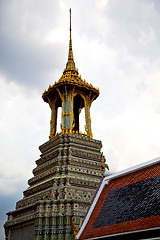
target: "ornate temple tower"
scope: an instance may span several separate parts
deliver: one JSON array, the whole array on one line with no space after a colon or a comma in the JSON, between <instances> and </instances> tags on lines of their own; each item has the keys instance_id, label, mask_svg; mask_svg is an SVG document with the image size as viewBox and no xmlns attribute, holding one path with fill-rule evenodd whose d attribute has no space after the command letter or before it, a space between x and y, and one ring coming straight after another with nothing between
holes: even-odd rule
<instances>
[{"instance_id":1,"label":"ornate temple tower","mask_svg":"<svg viewBox=\"0 0 160 240\"><path fill-rule=\"evenodd\" d=\"M6 235L6 240L44 240L74 239L73 233L76 226L73 227L73 215L75 224L79 228L98 185L103 174L101 166L101 159L104 163L105 160L101 153L101 141L93 139L91 124L90 108L92 103L99 95L99 89L95 88L82 79L75 66L72 49L71 26L71 9L70 11L70 35L68 60L66 66L60 79L51 86L42 95L43 100L48 103L51 109L50 134L49 141L39 147L41 153L40 158L36 162L37 166L33 171L34 176L28 182L29 186L24 192L24 197L16 203L16 210L8 213L8 219L4 226ZM85 133L80 132L79 121L80 111L85 108ZM61 132L57 133L57 112L59 107L62 107L61 122Z\"/></svg>"},{"instance_id":2,"label":"ornate temple tower","mask_svg":"<svg viewBox=\"0 0 160 240\"><path fill-rule=\"evenodd\" d=\"M51 86L49 86L48 90L43 93L42 97L45 102L49 103L51 109L52 115L51 114L50 140L56 136L57 118L57 111L58 107L62 107L62 112L61 127L62 131L61 134L78 134L82 135L79 128L79 116L82 109L85 108L85 121L86 125L85 126L86 134L85 134L88 138L92 138L91 120L90 113L90 108L93 101L98 97L99 93L99 89L95 88L90 84L88 84L84 79L83 81L76 68L73 56L72 46L71 29L71 9L70 12L70 34L69 47L68 60L65 68L61 77L58 82Z\"/></svg>"}]
</instances>

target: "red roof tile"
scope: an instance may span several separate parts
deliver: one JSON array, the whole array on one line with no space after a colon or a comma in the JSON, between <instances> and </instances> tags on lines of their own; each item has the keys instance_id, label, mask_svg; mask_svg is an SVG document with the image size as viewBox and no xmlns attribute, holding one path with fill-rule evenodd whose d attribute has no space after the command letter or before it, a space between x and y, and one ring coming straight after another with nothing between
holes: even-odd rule
<instances>
[{"instance_id":1,"label":"red roof tile","mask_svg":"<svg viewBox=\"0 0 160 240\"><path fill-rule=\"evenodd\" d=\"M108 177L109 182L108 185L105 185L97 201L95 206L93 208L94 200L91 206L92 210L88 220L86 220L88 216L87 215L83 224L86 226L82 226L83 230L81 229L77 237L79 239L85 239L111 235L114 234L123 233L151 228L160 227L160 190L159 186L160 182L160 161L156 161L156 162L149 166L134 170L135 171L129 172L129 171L122 175L121 173L117 178ZM107 177L103 180L106 181Z\"/></svg>"}]
</instances>

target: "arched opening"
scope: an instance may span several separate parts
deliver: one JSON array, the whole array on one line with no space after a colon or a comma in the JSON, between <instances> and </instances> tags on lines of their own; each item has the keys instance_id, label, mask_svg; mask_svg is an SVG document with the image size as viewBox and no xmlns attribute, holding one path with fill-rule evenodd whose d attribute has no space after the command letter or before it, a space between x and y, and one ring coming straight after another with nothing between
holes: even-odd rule
<instances>
[{"instance_id":1,"label":"arched opening","mask_svg":"<svg viewBox=\"0 0 160 240\"><path fill-rule=\"evenodd\" d=\"M61 119L62 111L62 107L58 107L57 110L57 123L56 130L58 133L61 132Z\"/></svg>"},{"instance_id":2,"label":"arched opening","mask_svg":"<svg viewBox=\"0 0 160 240\"><path fill-rule=\"evenodd\" d=\"M55 122L56 120L55 124L56 128L55 126L55 132L60 132L61 131L61 127L60 124L61 126L61 121L62 107L62 101L60 97L58 97L55 105L56 111Z\"/></svg>"},{"instance_id":3,"label":"arched opening","mask_svg":"<svg viewBox=\"0 0 160 240\"><path fill-rule=\"evenodd\" d=\"M80 129L79 116L82 109L83 107L84 109L84 101L82 97L78 94L74 97L73 105L74 121L74 126L73 130L76 131L78 131L79 133Z\"/></svg>"},{"instance_id":4,"label":"arched opening","mask_svg":"<svg viewBox=\"0 0 160 240\"><path fill-rule=\"evenodd\" d=\"M85 123L86 125L85 118L85 108L83 107L79 116L79 128L82 133L85 133Z\"/></svg>"}]
</instances>

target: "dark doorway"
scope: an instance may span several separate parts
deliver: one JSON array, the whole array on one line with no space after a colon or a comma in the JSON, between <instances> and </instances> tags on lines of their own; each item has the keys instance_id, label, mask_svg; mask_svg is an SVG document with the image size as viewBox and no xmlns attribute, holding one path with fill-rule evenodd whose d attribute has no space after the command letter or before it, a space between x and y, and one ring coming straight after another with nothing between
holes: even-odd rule
<instances>
[{"instance_id":1,"label":"dark doorway","mask_svg":"<svg viewBox=\"0 0 160 240\"><path fill-rule=\"evenodd\" d=\"M74 97L73 105L74 119L74 126L73 130L76 131L80 132L79 131L79 116L81 111L84 106L84 101L82 97L78 94Z\"/></svg>"}]
</instances>

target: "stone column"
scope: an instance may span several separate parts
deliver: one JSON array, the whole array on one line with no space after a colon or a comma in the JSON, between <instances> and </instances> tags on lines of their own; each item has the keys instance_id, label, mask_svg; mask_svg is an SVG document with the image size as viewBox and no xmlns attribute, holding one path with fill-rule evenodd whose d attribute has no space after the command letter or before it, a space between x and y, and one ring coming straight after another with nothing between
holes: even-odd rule
<instances>
[{"instance_id":1,"label":"stone column","mask_svg":"<svg viewBox=\"0 0 160 240\"><path fill-rule=\"evenodd\" d=\"M56 132L57 118L57 110L55 105L55 101L54 100L51 104L51 114L50 129L50 138L53 138L55 136Z\"/></svg>"},{"instance_id":2,"label":"stone column","mask_svg":"<svg viewBox=\"0 0 160 240\"><path fill-rule=\"evenodd\" d=\"M56 213L55 215L53 211L53 215L51 219L51 229L50 227L51 231L50 232L51 236L51 240L57 240L57 226L56 217ZM54 207L53 208L54 210Z\"/></svg>"},{"instance_id":3,"label":"stone column","mask_svg":"<svg viewBox=\"0 0 160 240\"><path fill-rule=\"evenodd\" d=\"M49 240L49 217L45 217L44 222L45 220L44 231L44 240Z\"/></svg>"}]
</instances>

